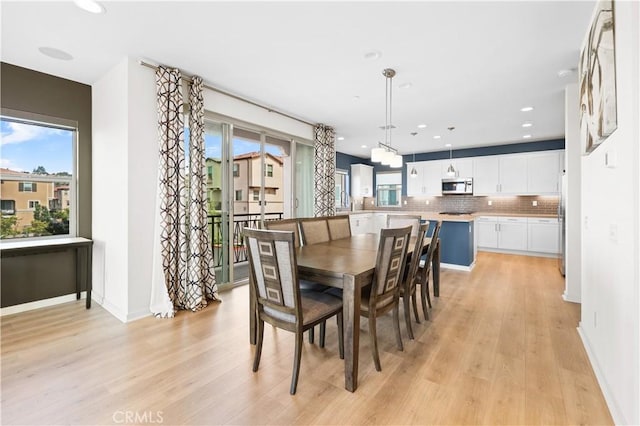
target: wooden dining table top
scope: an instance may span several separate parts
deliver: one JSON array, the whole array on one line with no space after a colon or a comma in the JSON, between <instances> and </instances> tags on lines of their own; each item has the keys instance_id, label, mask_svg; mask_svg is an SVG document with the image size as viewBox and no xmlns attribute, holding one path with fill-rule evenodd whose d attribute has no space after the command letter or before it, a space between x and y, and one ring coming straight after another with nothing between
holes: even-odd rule
<instances>
[{"instance_id":1,"label":"wooden dining table top","mask_svg":"<svg viewBox=\"0 0 640 426\"><path fill-rule=\"evenodd\" d=\"M379 236L373 233L354 235L350 237L296 248L296 253L298 268L303 274L313 273L341 278L343 274L349 274L358 277L372 274L376 265ZM408 254L412 253L415 246L416 237L411 237L408 247ZM425 243L429 244L431 239L425 237ZM338 280L336 286L341 285Z\"/></svg>"}]
</instances>

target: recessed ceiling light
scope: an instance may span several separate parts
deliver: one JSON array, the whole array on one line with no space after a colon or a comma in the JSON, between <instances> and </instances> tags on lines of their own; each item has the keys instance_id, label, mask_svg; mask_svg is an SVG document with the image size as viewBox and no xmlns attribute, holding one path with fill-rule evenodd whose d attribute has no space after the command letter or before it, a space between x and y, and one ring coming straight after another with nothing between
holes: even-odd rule
<instances>
[{"instance_id":1,"label":"recessed ceiling light","mask_svg":"<svg viewBox=\"0 0 640 426\"><path fill-rule=\"evenodd\" d=\"M356 95L352 97L353 102L354 101L358 101L360 98L361 97Z\"/></svg>"},{"instance_id":2,"label":"recessed ceiling light","mask_svg":"<svg viewBox=\"0 0 640 426\"><path fill-rule=\"evenodd\" d=\"M336 138L338 139L336 140L340 141L344 140L344 137L340 136Z\"/></svg>"},{"instance_id":3,"label":"recessed ceiling light","mask_svg":"<svg viewBox=\"0 0 640 426\"><path fill-rule=\"evenodd\" d=\"M417 127L417 128L422 129L426 128L428 126L425 124L419 124Z\"/></svg>"},{"instance_id":4,"label":"recessed ceiling light","mask_svg":"<svg viewBox=\"0 0 640 426\"><path fill-rule=\"evenodd\" d=\"M439 139L442 137L440 135L436 135L432 137L435 139Z\"/></svg>"},{"instance_id":5,"label":"recessed ceiling light","mask_svg":"<svg viewBox=\"0 0 640 426\"><path fill-rule=\"evenodd\" d=\"M528 112L533 110L535 108L531 106L526 106L528 107L522 107L520 111L524 112Z\"/></svg>"},{"instance_id":6,"label":"recessed ceiling light","mask_svg":"<svg viewBox=\"0 0 640 426\"><path fill-rule=\"evenodd\" d=\"M88 12L96 14L100 14L105 13L105 8L101 4L96 1L92 0L74 0L75 5L80 8Z\"/></svg>"},{"instance_id":7,"label":"recessed ceiling light","mask_svg":"<svg viewBox=\"0 0 640 426\"><path fill-rule=\"evenodd\" d=\"M524 123L523 122L522 127L525 128L532 127L533 125L532 123L528 122Z\"/></svg>"},{"instance_id":8,"label":"recessed ceiling light","mask_svg":"<svg viewBox=\"0 0 640 426\"><path fill-rule=\"evenodd\" d=\"M572 69L564 69L557 72L558 77L563 78L571 75L575 71Z\"/></svg>"},{"instance_id":9,"label":"recessed ceiling light","mask_svg":"<svg viewBox=\"0 0 640 426\"><path fill-rule=\"evenodd\" d=\"M73 59L73 56L66 52L59 49L54 48L50 47L39 47L38 50L44 55L55 59L64 60L68 61Z\"/></svg>"},{"instance_id":10,"label":"recessed ceiling light","mask_svg":"<svg viewBox=\"0 0 640 426\"><path fill-rule=\"evenodd\" d=\"M361 145L361 148L367 148L367 145Z\"/></svg>"},{"instance_id":11,"label":"recessed ceiling light","mask_svg":"<svg viewBox=\"0 0 640 426\"><path fill-rule=\"evenodd\" d=\"M450 147L453 145L451 143L447 143L446 145L445 143L445 147Z\"/></svg>"},{"instance_id":12,"label":"recessed ceiling light","mask_svg":"<svg viewBox=\"0 0 640 426\"><path fill-rule=\"evenodd\" d=\"M412 83L408 82L406 83L404 83L400 85L399 86L400 89L407 89L411 87L412 87Z\"/></svg>"},{"instance_id":13,"label":"recessed ceiling light","mask_svg":"<svg viewBox=\"0 0 640 426\"><path fill-rule=\"evenodd\" d=\"M524 139L528 139L532 137L532 135L528 134L524 135L523 136Z\"/></svg>"},{"instance_id":14,"label":"recessed ceiling light","mask_svg":"<svg viewBox=\"0 0 640 426\"><path fill-rule=\"evenodd\" d=\"M380 58L382 54L378 51L375 50L365 53L364 58L368 60L375 60Z\"/></svg>"}]
</instances>

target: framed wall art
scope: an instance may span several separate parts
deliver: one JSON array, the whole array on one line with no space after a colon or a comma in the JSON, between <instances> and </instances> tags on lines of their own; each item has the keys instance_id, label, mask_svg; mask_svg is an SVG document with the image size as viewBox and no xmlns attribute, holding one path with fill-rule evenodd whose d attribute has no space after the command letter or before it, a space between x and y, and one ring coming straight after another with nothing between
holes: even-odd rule
<instances>
[{"instance_id":1,"label":"framed wall art","mask_svg":"<svg viewBox=\"0 0 640 426\"><path fill-rule=\"evenodd\" d=\"M580 118L580 129L581 139L586 153L590 152L603 142L617 127L616 82L615 62L614 11L613 0L602 0L598 2L588 35L580 57L579 72Z\"/></svg>"}]
</instances>

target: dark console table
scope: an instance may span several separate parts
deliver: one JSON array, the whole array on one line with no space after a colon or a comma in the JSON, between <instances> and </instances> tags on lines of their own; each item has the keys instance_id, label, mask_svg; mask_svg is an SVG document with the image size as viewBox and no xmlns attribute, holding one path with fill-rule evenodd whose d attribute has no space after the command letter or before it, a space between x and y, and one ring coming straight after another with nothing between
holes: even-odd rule
<instances>
[{"instance_id":1,"label":"dark console table","mask_svg":"<svg viewBox=\"0 0 640 426\"><path fill-rule=\"evenodd\" d=\"M80 299L83 282L86 286L86 307L88 310L91 306L92 274L92 249L93 241L89 239L80 237L70 237L68 238L59 238L40 240L22 240L0 241L0 254L2 258L8 257L47 253L60 251L75 250L76 254L76 298Z\"/></svg>"}]
</instances>

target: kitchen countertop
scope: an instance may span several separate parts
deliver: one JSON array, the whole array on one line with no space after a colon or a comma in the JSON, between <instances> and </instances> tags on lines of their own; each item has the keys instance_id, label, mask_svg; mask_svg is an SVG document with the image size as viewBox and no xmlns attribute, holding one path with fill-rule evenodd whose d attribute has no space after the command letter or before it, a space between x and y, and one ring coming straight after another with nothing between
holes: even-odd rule
<instances>
[{"instance_id":1,"label":"kitchen countertop","mask_svg":"<svg viewBox=\"0 0 640 426\"><path fill-rule=\"evenodd\" d=\"M536 214L530 213L526 214L518 213L507 213L485 212L476 212L471 214L455 215L451 215L441 214L437 212L425 211L414 211L398 210L394 211L372 210L358 210L360 211L340 212L343 214L347 213L351 215L358 214L370 214L374 213L393 214L409 214L420 215L423 220L432 220L456 222L467 222L474 221L476 217L483 216L517 217L550 218L557 218L557 214Z\"/></svg>"}]
</instances>

